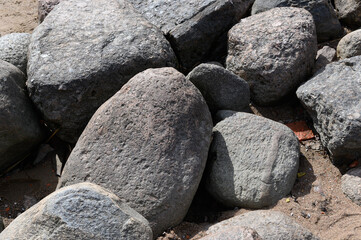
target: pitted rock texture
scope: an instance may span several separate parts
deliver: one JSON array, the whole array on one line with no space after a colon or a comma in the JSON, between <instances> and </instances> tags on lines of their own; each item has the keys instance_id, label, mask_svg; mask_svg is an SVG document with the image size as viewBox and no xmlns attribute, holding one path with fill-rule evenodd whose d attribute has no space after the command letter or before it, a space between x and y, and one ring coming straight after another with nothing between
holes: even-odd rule
<instances>
[{"instance_id":1,"label":"pitted rock texture","mask_svg":"<svg viewBox=\"0 0 361 240\"><path fill-rule=\"evenodd\" d=\"M43 21L48 14L53 10L56 5L58 5L61 1L65 1L63 0L38 0L38 19L40 23L43 22Z\"/></svg>"},{"instance_id":2,"label":"pitted rock texture","mask_svg":"<svg viewBox=\"0 0 361 240\"><path fill-rule=\"evenodd\" d=\"M194 69L188 74L187 79L191 81L200 91L205 99L211 112L214 113L218 110L227 109L229 110L240 111L247 109L249 107L250 99L250 93L249 86L247 82L236 75L220 66L213 64L201 64Z\"/></svg>"},{"instance_id":3,"label":"pitted rock texture","mask_svg":"<svg viewBox=\"0 0 361 240\"><path fill-rule=\"evenodd\" d=\"M68 142L75 143L88 121L99 106L119 90L134 75L146 69L154 67L176 66L176 58L173 51L161 31L147 21L127 2L123 0L86 0L82 1L68 0L60 3L33 32L29 48L28 77L27 84L32 100L43 115L49 126L55 129L60 128L59 137Z\"/></svg>"},{"instance_id":4,"label":"pitted rock texture","mask_svg":"<svg viewBox=\"0 0 361 240\"><path fill-rule=\"evenodd\" d=\"M320 134L321 143L328 149L335 164L339 164L346 163L361 156L361 55L336 62L328 64L323 71L319 72L315 76L300 87L297 91L297 95L309 113L312 118L315 130Z\"/></svg>"},{"instance_id":5,"label":"pitted rock texture","mask_svg":"<svg viewBox=\"0 0 361 240\"><path fill-rule=\"evenodd\" d=\"M299 164L299 143L297 138L293 132L286 126L268 119L251 114L245 113L236 113L226 118L214 127L213 141L210 150L210 164L206 187L211 194L222 203L229 206L234 207L259 208L272 205L282 198L290 192L296 179L297 172Z\"/></svg>"},{"instance_id":6,"label":"pitted rock texture","mask_svg":"<svg viewBox=\"0 0 361 240\"><path fill-rule=\"evenodd\" d=\"M38 117L35 112L35 108L32 104L25 90L25 75L18 68L7 62L0 60L0 173L12 165L24 159L43 139L43 134Z\"/></svg>"},{"instance_id":7,"label":"pitted rock texture","mask_svg":"<svg viewBox=\"0 0 361 240\"><path fill-rule=\"evenodd\" d=\"M220 37L247 12L254 0L179 0L175 1L163 0L132 0L131 2L139 12L140 12L152 23L161 29L171 43L173 48L177 55L182 66L186 71L190 71L196 64L201 62L204 58L214 50L214 46Z\"/></svg>"},{"instance_id":8,"label":"pitted rock texture","mask_svg":"<svg viewBox=\"0 0 361 240\"><path fill-rule=\"evenodd\" d=\"M37 239L52 240L61 240L68 239L87 240L92 239L96 240L107 239L130 239L152 240L152 232L147 220L120 200L119 198L109 191L91 183L82 183L61 189L51 194L19 216L0 234L0 239L17 240L33 240Z\"/></svg>"},{"instance_id":9,"label":"pitted rock texture","mask_svg":"<svg viewBox=\"0 0 361 240\"><path fill-rule=\"evenodd\" d=\"M345 195L351 199L354 203L360 205L361 207L361 167L357 167L359 168L354 168L350 170L344 175L342 176L341 183L342 189Z\"/></svg>"},{"instance_id":10,"label":"pitted rock texture","mask_svg":"<svg viewBox=\"0 0 361 240\"><path fill-rule=\"evenodd\" d=\"M314 23L311 14L306 10L299 8L275 8L265 12L243 19L230 30L228 44L227 69L233 72L248 82L251 90L251 99L255 102L261 105L267 105L279 100L293 90L312 73L317 51L317 43Z\"/></svg>"},{"instance_id":11,"label":"pitted rock texture","mask_svg":"<svg viewBox=\"0 0 361 240\"><path fill-rule=\"evenodd\" d=\"M344 23L351 27L357 28L361 26L361 2L358 0L335 0L334 2L340 20Z\"/></svg>"},{"instance_id":12,"label":"pitted rock texture","mask_svg":"<svg viewBox=\"0 0 361 240\"><path fill-rule=\"evenodd\" d=\"M207 231L205 234L207 234L205 237L200 238L200 240L262 240L256 231L250 228L234 226L235 227L227 227L220 229L216 231L209 231L213 233L208 234Z\"/></svg>"},{"instance_id":13,"label":"pitted rock texture","mask_svg":"<svg viewBox=\"0 0 361 240\"><path fill-rule=\"evenodd\" d=\"M27 33L13 33L11 34L7 34L0 38L0 59L10 63L15 66L19 68L22 72L26 74L27 64L27 53L31 35Z\"/></svg>"},{"instance_id":14,"label":"pitted rock texture","mask_svg":"<svg viewBox=\"0 0 361 240\"><path fill-rule=\"evenodd\" d=\"M197 189L205 166L212 133L212 120L207 106L199 90L180 73L172 68L148 69L135 76L116 94L99 108L90 121L68 159L58 186L60 187L84 181L90 181L105 187L112 191L147 219L151 225L156 237L169 227L179 224L185 216Z\"/></svg>"},{"instance_id":15,"label":"pitted rock texture","mask_svg":"<svg viewBox=\"0 0 361 240\"><path fill-rule=\"evenodd\" d=\"M339 42L337 46L337 54L339 58L343 59L361 55L361 43L360 45L361 39L361 30L357 30L348 34L342 38Z\"/></svg>"},{"instance_id":16,"label":"pitted rock texture","mask_svg":"<svg viewBox=\"0 0 361 240\"><path fill-rule=\"evenodd\" d=\"M316 27L318 41L321 42L334 39L342 36L344 30L341 25L331 4L328 0L256 0L252 7L252 15L258 13L263 12L276 7L296 7L305 9L309 11L312 15L314 19Z\"/></svg>"}]
</instances>

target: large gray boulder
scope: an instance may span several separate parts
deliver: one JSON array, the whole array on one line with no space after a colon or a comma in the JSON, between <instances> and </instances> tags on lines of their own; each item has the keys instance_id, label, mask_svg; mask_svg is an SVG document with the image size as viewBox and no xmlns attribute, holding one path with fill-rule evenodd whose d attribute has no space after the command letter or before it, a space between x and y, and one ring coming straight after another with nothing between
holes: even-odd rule
<instances>
[{"instance_id":1,"label":"large gray boulder","mask_svg":"<svg viewBox=\"0 0 361 240\"><path fill-rule=\"evenodd\" d=\"M257 211L253 211L240 215L231 218L216 224L212 226L208 229L207 233L211 233L216 232L228 227L246 227L254 229L259 235L263 240L306 240L317 240L319 239L309 231L297 223L291 218L280 212L276 211L259 210Z\"/></svg>"},{"instance_id":2,"label":"large gray boulder","mask_svg":"<svg viewBox=\"0 0 361 240\"><path fill-rule=\"evenodd\" d=\"M38 0L38 19L40 23L43 22L43 21L48 14L53 10L56 5L58 5L61 1L65 1L63 0Z\"/></svg>"},{"instance_id":3,"label":"large gray boulder","mask_svg":"<svg viewBox=\"0 0 361 240\"><path fill-rule=\"evenodd\" d=\"M45 18L44 22L34 30L29 48L28 75L27 85L32 99L43 115L49 126L55 129L60 128L58 136L65 141L75 143L88 121L99 106L118 91L132 76L146 69L154 67L175 66L176 58L173 51L160 30L145 20L140 14L136 13L132 6L124 0L86 0L82 1L72 0L63 1Z\"/></svg>"},{"instance_id":4,"label":"large gray boulder","mask_svg":"<svg viewBox=\"0 0 361 240\"><path fill-rule=\"evenodd\" d=\"M186 214L200 181L205 166L212 133L212 120L207 106L201 94L192 83L186 80L184 75L172 68L148 69L135 76L117 93L97 110L84 131L67 161L58 187L85 181L93 182L109 189L149 220L155 236L160 234L169 227L179 224Z\"/></svg>"},{"instance_id":5,"label":"large gray boulder","mask_svg":"<svg viewBox=\"0 0 361 240\"><path fill-rule=\"evenodd\" d=\"M335 6L337 10L339 19L344 23L351 27L355 27L357 28L361 26L361 2L358 0L334 0Z\"/></svg>"},{"instance_id":6,"label":"large gray boulder","mask_svg":"<svg viewBox=\"0 0 361 240\"><path fill-rule=\"evenodd\" d=\"M313 120L314 127L319 134L322 144L328 149L335 164L342 164L361 156L361 56L355 57L328 64L323 71L319 72L312 79L308 81L297 90L297 95L309 113Z\"/></svg>"},{"instance_id":7,"label":"large gray boulder","mask_svg":"<svg viewBox=\"0 0 361 240\"><path fill-rule=\"evenodd\" d=\"M18 68L7 62L0 60L0 157L0 173L13 164L24 159L31 151L35 147L43 140L43 134L41 129L40 122L35 112L35 109L25 91L25 75Z\"/></svg>"},{"instance_id":8,"label":"large gray boulder","mask_svg":"<svg viewBox=\"0 0 361 240\"><path fill-rule=\"evenodd\" d=\"M354 168L350 170L344 175L342 176L341 181L341 186L343 191L345 195L349 198L355 203L361 206L361 167L357 167L359 168Z\"/></svg>"},{"instance_id":9,"label":"large gray boulder","mask_svg":"<svg viewBox=\"0 0 361 240\"><path fill-rule=\"evenodd\" d=\"M311 14L306 10L299 8L275 8L265 12L243 19L229 31L227 65L227 69L233 72L248 82L250 86L252 100L258 104L265 105L278 101L293 90L312 73L317 51L317 43L314 23Z\"/></svg>"},{"instance_id":10,"label":"large gray boulder","mask_svg":"<svg viewBox=\"0 0 361 240\"><path fill-rule=\"evenodd\" d=\"M0 38L0 59L10 63L17 67L26 74L27 62L27 53L31 35L27 33L13 33L11 34L7 34Z\"/></svg>"},{"instance_id":11,"label":"large gray boulder","mask_svg":"<svg viewBox=\"0 0 361 240\"><path fill-rule=\"evenodd\" d=\"M360 45L361 39L361 29L352 32L343 37L339 42L337 46L337 54L339 58L343 59L361 55L361 43Z\"/></svg>"},{"instance_id":12,"label":"large gray boulder","mask_svg":"<svg viewBox=\"0 0 361 240\"><path fill-rule=\"evenodd\" d=\"M214 113L219 110L225 109L237 111L242 111L249 108L250 98L250 92L248 83L238 76L220 66L213 64L201 64L195 68L187 75L187 79L189 80L199 89L206 101L210 110Z\"/></svg>"},{"instance_id":13,"label":"large gray boulder","mask_svg":"<svg viewBox=\"0 0 361 240\"><path fill-rule=\"evenodd\" d=\"M54 240L75 239L80 240L123 239L134 240L132 239L152 240L152 232L147 220L134 210L124 203L116 196L112 193L94 184L88 183L82 183L61 189L51 194L19 216L0 234L0 239L15 240L26 240L33 239Z\"/></svg>"},{"instance_id":14,"label":"large gray boulder","mask_svg":"<svg viewBox=\"0 0 361 240\"><path fill-rule=\"evenodd\" d=\"M139 11L152 23L162 30L167 37L176 53L183 68L189 71L198 63L199 63L213 50L218 39L225 33L247 12L254 0L178 0L174 1L164 0L132 0L131 2L135 7Z\"/></svg>"},{"instance_id":15,"label":"large gray boulder","mask_svg":"<svg viewBox=\"0 0 361 240\"><path fill-rule=\"evenodd\" d=\"M214 133L212 145L210 149L209 171L206 182L206 188L217 200L226 205L234 207L259 208L272 205L285 196L290 192L296 179L299 163L299 145L298 140L293 131L284 125L262 117L247 113L236 113L226 118L214 127Z\"/></svg>"},{"instance_id":16,"label":"large gray boulder","mask_svg":"<svg viewBox=\"0 0 361 240\"><path fill-rule=\"evenodd\" d=\"M297 7L305 9L309 11L312 15L314 19L316 27L318 41L321 42L334 39L342 36L344 30L343 29L332 6L328 0L255 0L255 1L252 7L252 15L258 13L263 12L276 7Z\"/></svg>"}]
</instances>

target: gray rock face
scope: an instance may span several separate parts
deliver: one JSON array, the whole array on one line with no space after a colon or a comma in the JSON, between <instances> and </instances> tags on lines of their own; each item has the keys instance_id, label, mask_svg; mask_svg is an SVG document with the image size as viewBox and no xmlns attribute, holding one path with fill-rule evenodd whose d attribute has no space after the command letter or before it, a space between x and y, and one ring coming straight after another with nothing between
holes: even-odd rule
<instances>
[{"instance_id":1,"label":"gray rock face","mask_svg":"<svg viewBox=\"0 0 361 240\"><path fill-rule=\"evenodd\" d=\"M189 207L199 184L204 169L212 134L212 120L207 106L201 94L192 83L185 79L184 75L172 68L148 69L135 76L116 94L98 109L85 129L66 163L63 173L59 183L59 187L79 182L88 181L96 183L107 188L123 199L133 208L149 220L155 237L166 229L181 222Z\"/></svg>"},{"instance_id":2,"label":"gray rock face","mask_svg":"<svg viewBox=\"0 0 361 240\"><path fill-rule=\"evenodd\" d=\"M163 0L131 0L132 4L153 24L160 28L167 37L176 53L182 66L187 70L191 70L196 64L201 62L206 55L210 53L213 49L217 39L224 33L245 14L255 0L179 0L175 1Z\"/></svg>"},{"instance_id":3,"label":"gray rock face","mask_svg":"<svg viewBox=\"0 0 361 240\"><path fill-rule=\"evenodd\" d=\"M217 124L214 128L214 133L212 145L210 151L210 168L206 186L207 190L217 199L221 202L229 206L236 207L259 208L271 205L275 203L290 192L296 179L299 162L299 146L298 139L290 129L284 125L265 118L246 113L236 113Z\"/></svg>"},{"instance_id":4,"label":"gray rock face","mask_svg":"<svg viewBox=\"0 0 361 240\"><path fill-rule=\"evenodd\" d=\"M25 85L25 75L17 68L11 64L4 61L0 60L0 157L0 173L13 164L23 159L36 145L40 143L43 137L39 120L35 112L35 109L27 95L24 89Z\"/></svg>"},{"instance_id":5,"label":"gray rock face","mask_svg":"<svg viewBox=\"0 0 361 240\"><path fill-rule=\"evenodd\" d=\"M27 33L13 33L11 34L7 34L0 38L0 59L10 63L15 66L17 67L26 74L27 62L27 53L31 35Z\"/></svg>"},{"instance_id":6,"label":"gray rock face","mask_svg":"<svg viewBox=\"0 0 361 240\"><path fill-rule=\"evenodd\" d=\"M207 231L206 234L208 234L204 237L200 238L200 240L262 240L256 231L250 228L248 228L235 226L233 227L227 227L220 229L215 230L217 231L209 231L213 233L210 233L209 236Z\"/></svg>"},{"instance_id":7,"label":"gray rock face","mask_svg":"<svg viewBox=\"0 0 361 240\"><path fill-rule=\"evenodd\" d=\"M114 94L133 76L139 72L152 67L174 66L176 62L175 56L169 44L159 30L148 22L134 10L130 4L122 0L100 0L96 1L88 0L81 1L73 0L68 0L60 3L33 32L29 49L28 76L27 84L32 100L42 113L44 118L52 128L60 128L59 137L68 142L75 142L91 117L98 107Z\"/></svg>"},{"instance_id":8,"label":"gray rock face","mask_svg":"<svg viewBox=\"0 0 361 240\"><path fill-rule=\"evenodd\" d=\"M298 8L275 8L265 12L243 19L230 30L228 44L227 68L248 82L251 90L251 97L253 101L261 105L266 105L277 101L294 89L311 74L317 51L317 43L314 23L311 15L308 11Z\"/></svg>"},{"instance_id":9,"label":"gray rock face","mask_svg":"<svg viewBox=\"0 0 361 240\"><path fill-rule=\"evenodd\" d=\"M313 119L314 127L319 134L322 144L328 149L335 164L340 164L361 156L361 61L361 56L355 57L328 64L322 72L320 72L308 81L297 90L297 95Z\"/></svg>"},{"instance_id":10,"label":"gray rock face","mask_svg":"<svg viewBox=\"0 0 361 240\"><path fill-rule=\"evenodd\" d=\"M43 21L48 14L53 10L56 5L58 5L61 1L65 1L63 0L38 0L38 18L40 23L43 22Z\"/></svg>"},{"instance_id":11,"label":"gray rock face","mask_svg":"<svg viewBox=\"0 0 361 240\"><path fill-rule=\"evenodd\" d=\"M61 189L51 194L19 216L0 234L0 239L17 240L41 239L48 240L53 240L74 239L85 240L92 239L96 240L107 239L133 239L152 240L152 232L147 220L120 200L119 198L112 193L94 184L88 183L82 183Z\"/></svg>"},{"instance_id":12,"label":"gray rock face","mask_svg":"<svg viewBox=\"0 0 361 240\"><path fill-rule=\"evenodd\" d=\"M205 99L211 112L215 112L218 110L226 109L230 110L241 111L245 109L249 106L250 100L250 92L248 83L236 75L220 66L213 64L201 64L194 69L188 74L187 79L191 81L200 91Z\"/></svg>"},{"instance_id":13,"label":"gray rock face","mask_svg":"<svg viewBox=\"0 0 361 240\"><path fill-rule=\"evenodd\" d=\"M343 175L341 179L341 183L342 189L345 195L350 198L353 202L361 206L361 167L360 167L349 170L345 175Z\"/></svg>"},{"instance_id":14,"label":"gray rock face","mask_svg":"<svg viewBox=\"0 0 361 240\"><path fill-rule=\"evenodd\" d=\"M257 211L252 211L229 219L216 224L210 227L207 232L216 232L223 228L230 227L246 227L254 229L259 235L263 240L291 240L315 240L319 239L309 231L297 223L292 219L280 212L263 210L259 210Z\"/></svg>"},{"instance_id":15,"label":"gray rock face","mask_svg":"<svg viewBox=\"0 0 361 240\"><path fill-rule=\"evenodd\" d=\"M361 39L361 30L357 30L348 34L341 39L337 46L337 55L342 59L348 58L361 55L361 43L360 45Z\"/></svg>"},{"instance_id":16,"label":"gray rock face","mask_svg":"<svg viewBox=\"0 0 361 240\"><path fill-rule=\"evenodd\" d=\"M252 7L252 15L258 13L263 12L276 7L297 7L305 9L309 11L312 15L314 19L316 27L318 41L321 42L333 39L340 37L343 33L343 29L340 23L332 6L328 0L256 0Z\"/></svg>"},{"instance_id":17,"label":"gray rock face","mask_svg":"<svg viewBox=\"0 0 361 240\"><path fill-rule=\"evenodd\" d=\"M319 70L323 68L328 64L332 62L332 61L336 59L336 51L335 49L328 46L324 46L322 49L318 50L316 58L316 62L314 67L314 71L313 72L315 73Z\"/></svg>"},{"instance_id":18,"label":"gray rock face","mask_svg":"<svg viewBox=\"0 0 361 240\"><path fill-rule=\"evenodd\" d=\"M334 2L338 13L339 19L343 22L352 27L360 27L361 25L361 2L358 0L335 0Z\"/></svg>"}]
</instances>

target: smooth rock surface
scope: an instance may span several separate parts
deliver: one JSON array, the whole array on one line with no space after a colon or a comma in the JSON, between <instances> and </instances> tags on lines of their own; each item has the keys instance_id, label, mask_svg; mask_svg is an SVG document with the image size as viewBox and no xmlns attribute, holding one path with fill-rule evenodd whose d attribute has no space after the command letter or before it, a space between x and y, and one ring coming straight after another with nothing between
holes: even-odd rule
<instances>
[{"instance_id":1,"label":"smooth rock surface","mask_svg":"<svg viewBox=\"0 0 361 240\"><path fill-rule=\"evenodd\" d=\"M326 66L326 65L330 63L336 59L336 50L333 48L328 46L324 46L322 49L318 50L316 58L316 61L313 72L315 73Z\"/></svg>"},{"instance_id":2,"label":"smooth rock surface","mask_svg":"<svg viewBox=\"0 0 361 240\"><path fill-rule=\"evenodd\" d=\"M13 33L5 35L4 36L0 38L0 59L10 63L15 66L19 68L22 72L26 74L27 64L27 53L31 35L27 33Z\"/></svg>"},{"instance_id":3,"label":"smooth rock surface","mask_svg":"<svg viewBox=\"0 0 361 240\"><path fill-rule=\"evenodd\" d=\"M328 0L256 0L252 7L252 15L258 13L263 12L276 7L297 7L305 9L309 11L312 15L314 19L316 27L318 41L321 42L334 39L342 36L344 30L343 29L337 17L332 5L330 4Z\"/></svg>"},{"instance_id":4,"label":"smooth rock surface","mask_svg":"<svg viewBox=\"0 0 361 240\"><path fill-rule=\"evenodd\" d=\"M40 23L43 22L43 21L48 14L53 10L56 5L58 5L61 1L65 1L63 0L38 0L38 19Z\"/></svg>"},{"instance_id":5,"label":"smooth rock surface","mask_svg":"<svg viewBox=\"0 0 361 240\"><path fill-rule=\"evenodd\" d=\"M361 2L358 0L334 0L335 6L337 10L339 18L341 21L349 26L357 28L361 26Z\"/></svg>"},{"instance_id":6,"label":"smooth rock surface","mask_svg":"<svg viewBox=\"0 0 361 240\"><path fill-rule=\"evenodd\" d=\"M120 200L119 198L109 191L91 183L82 183L61 189L51 194L19 216L0 234L0 239L17 240L28 240L32 239L55 240L74 239L81 240L122 239L133 239L152 240L152 232L147 220Z\"/></svg>"},{"instance_id":7,"label":"smooth rock surface","mask_svg":"<svg viewBox=\"0 0 361 240\"><path fill-rule=\"evenodd\" d=\"M354 168L349 170L346 174L342 176L341 181L342 191L343 189L344 194L348 197L355 203L361 206L361 167L357 167L359 168Z\"/></svg>"},{"instance_id":8,"label":"smooth rock surface","mask_svg":"<svg viewBox=\"0 0 361 240\"><path fill-rule=\"evenodd\" d=\"M265 12L243 19L230 30L228 44L229 44L226 64L228 69L247 81L250 86L252 100L260 105L267 105L277 101L292 91L311 74L314 64L317 51L317 43L313 18L309 12L300 8L275 8Z\"/></svg>"},{"instance_id":9,"label":"smooth rock surface","mask_svg":"<svg viewBox=\"0 0 361 240\"><path fill-rule=\"evenodd\" d=\"M361 29L352 32L343 37L339 42L337 46L337 54L339 58L343 59L361 55Z\"/></svg>"},{"instance_id":10,"label":"smooth rock surface","mask_svg":"<svg viewBox=\"0 0 361 240\"><path fill-rule=\"evenodd\" d=\"M262 240L256 231L250 228L234 226L232 227L227 227L220 229L216 231L209 231L213 233L208 234L208 232L204 233L207 234L205 237L200 238L200 240Z\"/></svg>"},{"instance_id":11,"label":"smooth rock surface","mask_svg":"<svg viewBox=\"0 0 361 240\"><path fill-rule=\"evenodd\" d=\"M99 108L92 118L84 131L67 161L58 187L69 185L79 182L90 181L105 187L113 192L146 218L150 223L156 237L169 227L179 224L186 214L200 181L205 166L212 133L212 120L207 106L199 90L180 73L172 68L148 69L135 76L116 94Z\"/></svg>"},{"instance_id":12,"label":"smooth rock surface","mask_svg":"<svg viewBox=\"0 0 361 240\"><path fill-rule=\"evenodd\" d=\"M128 80L136 74L146 69L154 67L176 66L176 58L173 51L161 31L147 21L127 2L123 0L85 0L81 1L73 0L63 1L44 19L43 23L34 30L29 48L28 77L27 85L32 99L49 126L54 129L60 128L58 135L64 141L75 143L88 121L99 106L118 91Z\"/></svg>"},{"instance_id":13,"label":"smooth rock surface","mask_svg":"<svg viewBox=\"0 0 361 240\"><path fill-rule=\"evenodd\" d=\"M18 68L7 62L0 60L0 157L0 173L13 164L21 160L30 153L33 148L43 140L43 133L41 129L40 122L35 112L35 108L32 104L24 89L25 85L25 75Z\"/></svg>"},{"instance_id":14,"label":"smooth rock surface","mask_svg":"<svg viewBox=\"0 0 361 240\"><path fill-rule=\"evenodd\" d=\"M314 127L320 135L321 143L328 149L335 164L340 164L345 163L361 156L361 55L336 62L328 64L322 72L320 72L300 87L297 91L297 95L309 113L313 120Z\"/></svg>"},{"instance_id":15,"label":"smooth rock surface","mask_svg":"<svg viewBox=\"0 0 361 240\"><path fill-rule=\"evenodd\" d=\"M220 66L213 64L201 64L195 68L187 75L187 79L191 81L200 91L205 99L211 112L215 112L219 110L225 109L237 111L241 111L249 107L250 99L250 93L249 86L247 82L236 75Z\"/></svg>"},{"instance_id":16,"label":"smooth rock surface","mask_svg":"<svg viewBox=\"0 0 361 240\"><path fill-rule=\"evenodd\" d=\"M214 128L213 141L210 150L210 169L208 174L206 188L217 200L226 205L233 207L258 208L272 205L282 198L290 192L296 179L299 162L299 145L298 140L294 133L289 128L284 125L262 117L247 113L236 113L217 124Z\"/></svg>"}]
</instances>

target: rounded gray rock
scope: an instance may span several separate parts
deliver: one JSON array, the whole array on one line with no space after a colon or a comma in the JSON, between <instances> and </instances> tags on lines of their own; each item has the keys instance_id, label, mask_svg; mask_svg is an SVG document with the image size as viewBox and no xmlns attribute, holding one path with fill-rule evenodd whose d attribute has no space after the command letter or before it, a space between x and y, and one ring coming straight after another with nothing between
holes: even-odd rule
<instances>
[{"instance_id":1,"label":"rounded gray rock","mask_svg":"<svg viewBox=\"0 0 361 240\"><path fill-rule=\"evenodd\" d=\"M206 187L209 192L218 200L223 204L234 207L259 208L274 204L290 192L296 179L299 163L299 142L293 131L284 125L262 117L247 113L236 113L226 118L215 126L213 140L210 150L210 164Z\"/></svg>"},{"instance_id":2,"label":"rounded gray rock","mask_svg":"<svg viewBox=\"0 0 361 240\"><path fill-rule=\"evenodd\" d=\"M322 49L318 50L316 58L316 61L313 72L315 73L326 66L326 65L330 63L336 59L336 51L335 49L328 46L324 46Z\"/></svg>"},{"instance_id":3,"label":"rounded gray rock","mask_svg":"<svg viewBox=\"0 0 361 240\"><path fill-rule=\"evenodd\" d=\"M205 234L208 234L204 237L200 238L200 240L262 240L256 231L250 228L235 226L231 227L227 227L219 229L215 231L210 231L211 233L206 232Z\"/></svg>"},{"instance_id":4,"label":"rounded gray rock","mask_svg":"<svg viewBox=\"0 0 361 240\"><path fill-rule=\"evenodd\" d=\"M361 29L352 32L343 37L339 42L337 46L337 54L339 58L343 59L361 55L361 43L360 45L361 39Z\"/></svg>"},{"instance_id":5,"label":"rounded gray rock","mask_svg":"<svg viewBox=\"0 0 361 240\"><path fill-rule=\"evenodd\" d=\"M200 91L205 99L211 112L215 112L219 110L225 109L237 111L242 111L249 107L250 99L250 92L248 83L236 75L220 66L213 64L201 64L195 68L187 75L187 79L191 81Z\"/></svg>"},{"instance_id":6,"label":"rounded gray rock","mask_svg":"<svg viewBox=\"0 0 361 240\"><path fill-rule=\"evenodd\" d=\"M349 198L356 204L361 206L361 167L357 167L359 168L354 168L350 170L344 175L342 176L341 181L341 186L343 191L345 195Z\"/></svg>"},{"instance_id":7,"label":"rounded gray rock","mask_svg":"<svg viewBox=\"0 0 361 240\"><path fill-rule=\"evenodd\" d=\"M150 69L136 75L117 93L97 110L84 131L67 161L61 178L58 187L85 181L90 181L105 187L113 192L150 221L155 237L169 227L179 224L185 216L198 187L205 166L212 133L212 120L207 106L199 90L180 73L172 68L161 68L159 69Z\"/></svg>"},{"instance_id":8,"label":"rounded gray rock","mask_svg":"<svg viewBox=\"0 0 361 240\"><path fill-rule=\"evenodd\" d=\"M154 67L176 66L177 61L173 51L161 31L147 21L125 0L85 0L81 1L73 0L67 0L60 3L33 32L29 48L28 77L27 84L31 98L42 114L49 127L60 130L57 135L64 141L75 143L89 120L99 106L113 95L134 75L146 69Z\"/></svg>"},{"instance_id":9,"label":"rounded gray rock","mask_svg":"<svg viewBox=\"0 0 361 240\"><path fill-rule=\"evenodd\" d=\"M258 104L262 105L266 105L277 101L292 91L311 74L314 64L317 51L317 42L315 32L315 27L312 16L308 11L300 8L274 8L266 12L254 15L250 17L243 19L229 31L228 35L229 39L228 55L226 61L227 69L244 79L249 83L251 91L251 99Z\"/></svg>"},{"instance_id":10,"label":"rounded gray rock","mask_svg":"<svg viewBox=\"0 0 361 240\"><path fill-rule=\"evenodd\" d=\"M0 234L0 239L15 240L30 240L34 239L53 240L75 239L79 240L124 239L131 239L152 240L152 232L147 220L120 200L119 198L109 191L91 183L83 183L60 189L48 196L19 216Z\"/></svg>"},{"instance_id":11,"label":"rounded gray rock","mask_svg":"<svg viewBox=\"0 0 361 240\"><path fill-rule=\"evenodd\" d=\"M334 0L335 6L337 10L339 18L341 21L351 27L355 27L357 28L361 26L361 2L358 0Z\"/></svg>"},{"instance_id":12,"label":"rounded gray rock","mask_svg":"<svg viewBox=\"0 0 361 240\"><path fill-rule=\"evenodd\" d=\"M10 63L19 68L22 72L26 74L27 64L27 57L28 47L30 43L30 39L31 35L27 33L13 33L2 36L0 39L0 59Z\"/></svg>"}]
</instances>

